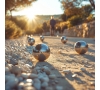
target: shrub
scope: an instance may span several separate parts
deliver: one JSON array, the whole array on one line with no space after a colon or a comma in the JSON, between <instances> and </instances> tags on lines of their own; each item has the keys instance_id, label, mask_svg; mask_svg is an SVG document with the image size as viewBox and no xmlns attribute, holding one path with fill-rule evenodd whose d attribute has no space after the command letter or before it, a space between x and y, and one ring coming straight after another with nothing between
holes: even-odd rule
<instances>
[{"instance_id":1,"label":"shrub","mask_svg":"<svg viewBox=\"0 0 100 90\"><path fill-rule=\"evenodd\" d=\"M25 34L30 35L34 34L36 32L33 30L27 30L26 29Z\"/></svg>"},{"instance_id":2,"label":"shrub","mask_svg":"<svg viewBox=\"0 0 100 90\"><path fill-rule=\"evenodd\" d=\"M68 19L67 24L68 27L70 27L81 24L83 20L82 19L79 15L74 15L76 16L72 16L72 17Z\"/></svg>"},{"instance_id":3,"label":"shrub","mask_svg":"<svg viewBox=\"0 0 100 90\"><path fill-rule=\"evenodd\" d=\"M42 25L42 28L44 32L47 32L47 23L45 21Z\"/></svg>"},{"instance_id":4,"label":"shrub","mask_svg":"<svg viewBox=\"0 0 100 90\"><path fill-rule=\"evenodd\" d=\"M11 20L19 27L23 30L25 30L27 25L27 21L26 20L24 17L13 17Z\"/></svg>"},{"instance_id":5,"label":"shrub","mask_svg":"<svg viewBox=\"0 0 100 90\"><path fill-rule=\"evenodd\" d=\"M61 26L60 25L56 25L55 31L57 32L57 30L60 34L61 30Z\"/></svg>"},{"instance_id":6,"label":"shrub","mask_svg":"<svg viewBox=\"0 0 100 90\"><path fill-rule=\"evenodd\" d=\"M62 14L61 17L62 20L65 21L67 20L67 18L66 14Z\"/></svg>"},{"instance_id":7,"label":"shrub","mask_svg":"<svg viewBox=\"0 0 100 90\"><path fill-rule=\"evenodd\" d=\"M41 26L38 26L35 28L35 32L33 33L38 34L42 34L43 32L43 30Z\"/></svg>"},{"instance_id":8,"label":"shrub","mask_svg":"<svg viewBox=\"0 0 100 90\"><path fill-rule=\"evenodd\" d=\"M91 13L86 19L87 22L93 21L95 18Z\"/></svg>"},{"instance_id":9,"label":"shrub","mask_svg":"<svg viewBox=\"0 0 100 90\"><path fill-rule=\"evenodd\" d=\"M18 37L22 36L23 32L22 31L15 23L10 20L6 20L5 25L5 38L8 39L18 38Z\"/></svg>"}]
</instances>

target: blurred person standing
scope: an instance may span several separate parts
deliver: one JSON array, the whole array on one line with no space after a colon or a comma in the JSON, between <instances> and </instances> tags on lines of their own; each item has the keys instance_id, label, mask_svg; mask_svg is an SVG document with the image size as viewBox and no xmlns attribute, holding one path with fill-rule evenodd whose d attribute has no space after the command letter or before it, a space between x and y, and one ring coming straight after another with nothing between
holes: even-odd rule
<instances>
[{"instance_id":1,"label":"blurred person standing","mask_svg":"<svg viewBox=\"0 0 100 90\"><path fill-rule=\"evenodd\" d=\"M56 22L53 16L51 16L50 23L50 35L53 36L54 36L55 32L55 28Z\"/></svg>"}]
</instances>

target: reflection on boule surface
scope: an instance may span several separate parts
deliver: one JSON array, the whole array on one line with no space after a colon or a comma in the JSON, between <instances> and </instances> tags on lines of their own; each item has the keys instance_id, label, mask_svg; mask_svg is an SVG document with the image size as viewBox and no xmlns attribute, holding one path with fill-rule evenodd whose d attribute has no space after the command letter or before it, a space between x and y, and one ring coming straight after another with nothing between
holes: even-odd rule
<instances>
[{"instance_id":1,"label":"reflection on boule surface","mask_svg":"<svg viewBox=\"0 0 100 90\"><path fill-rule=\"evenodd\" d=\"M65 44L67 41L68 40L66 36L63 36L60 38L62 43Z\"/></svg>"},{"instance_id":2,"label":"reflection on boule surface","mask_svg":"<svg viewBox=\"0 0 100 90\"><path fill-rule=\"evenodd\" d=\"M31 37L29 37L28 40L28 44L32 46L33 44L34 46L35 40L35 39Z\"/></svg>"},{"instance_id":3,"label":"reflection on boule surface","mask_svg":"<svg viewBox=\"0 0 100 90\"><path fill-rule=\"evenodd\" d=\"M44 39L44 36L41 35L40 38L40 39L43 43Z\"/></svg>"},{"instance_id":4,"label":"reflection on boule surface","mask_svg":"<svg viewBox=\"0 0 100 90\"><path fill-rule=\"evenodd\" d=\"M30 36L29 34L27 37L27 41L30 37Z\"/></svg>"},{"instance_id":5,"label":"reflection on boule surface","mask_svg":"<svg viewBox=\"0 0 100 90\"><path fill-rule=\"evenodd\" d=\"M47 59L50 55L50 49L46 44L42 43L43 44L38 44L35 46L34 46L33 50L33 54L34 58L38 60L39 61L43 61Z\"/></svg>"},{"instance_id":6,"label":"reflection on boule surface","mask_svg":"<svg viewBox=\"0 0 100 90\"><path fill-rule=\"evenodd\" d=\"M84 41L78 41L74 44L74 48L77 53L81 54L85 54L88 50L88 44Z\"/></svg>"}]
</instances>

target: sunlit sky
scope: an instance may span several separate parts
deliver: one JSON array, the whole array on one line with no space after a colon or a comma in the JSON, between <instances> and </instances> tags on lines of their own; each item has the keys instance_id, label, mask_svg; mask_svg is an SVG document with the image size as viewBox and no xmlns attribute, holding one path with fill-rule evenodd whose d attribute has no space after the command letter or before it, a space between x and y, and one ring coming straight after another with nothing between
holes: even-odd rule
<instances>
[{"instance_id":1,"label":"sunlit sky","mask_svg":"<svg viewBox=\"0 0 100 90\"><path fill-rule=\"evenodd\" d=\"M26 15L24 14L28 13L36 15L48 15L61 14L63 13L63 10L61 8L61 2L60 4L59 0L37 0L37 1L32 3L32 6L29 7L21 11L17 12L14 12L11 14L16 15Z\"/></svg>"}]
</instances>

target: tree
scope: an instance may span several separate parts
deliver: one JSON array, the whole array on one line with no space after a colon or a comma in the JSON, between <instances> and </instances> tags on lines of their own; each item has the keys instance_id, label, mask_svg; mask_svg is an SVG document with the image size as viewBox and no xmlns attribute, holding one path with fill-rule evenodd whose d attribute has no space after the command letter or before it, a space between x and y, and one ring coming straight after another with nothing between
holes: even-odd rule
<instances>
[{"instance_id":1,"label":"tree","mask_svg":"<svg viewBox=\"0 0 100 90\"><path fill-rule=\"evenodd\" d=\"M64 21L68 20L67 19L67 18L66 14L62 14L60 18Z\"/></svg>"},{"instance_id":2,"label":"tree","mask_svg":"<svg viewBox=\"0 0 100 90\"><path fill-rule=\"evenodd\" d=\"M93 0L81 0L84 1L89 1L91 5L94 9L95 11L95 1Z\"/></svg>"},{"instance_id":3,"label":"tree","mask_svg":"<svg viewBox=\"0 0 100 90\"><path fill-rule=\"evenodd\" d=\"M92 12L93 9L90 3L90 5L84 5L82 6L82 1L84 1L84 0L60 0L61 3L62 3L62 9L64 9L64 12L66 14L67 18L70 18L71 16L73 16L73 15L79 15L83 17L86 17L89 16L89 14ZM85 0L85 1L89 1L89 0ZM93 1L93 0L92 0ZM92 3L93 3L93 2Z\"/></svg>"},{"instance_id":4,"label":"tree","mask_svg":"<svg viewBox=\"0 0 100 90\"><path fill-rule=\"evenodd\" d=\"M82 3L83 1L90 2L91 6L94 8L95 11L95 1L93 0L59 0L62 4L62 8L64 9L76 7L78 6L79 7Z\"/></svg>"},{"instance_id":5,"label":"tree","mask_svg":"<svg viewBox=\"0 0 100 90\"><path fill-rule=\"evenodd\" d=\"M5 0L5 13L6 15L8 11L9 11L12 16L11 12L12 14L12 11L17 11L24 7L31 5L32 1L33 2L38 0Z\"/></svg>"},{"instance_id":6,"label":"tree","mask_svg":"<svg viewBox=\"0 0 100 90\"><path fill-rule=\"evenodd\" d=\"M70 18L71 16L78 15L82 15L82 9L80 8L75 7L73 8L69 8L65 10L65 11L67 18Z\"/></svg>"},{"instance_id":7,"label":"tree","mask_svg":"<svg viewBox=\"0 0 100 90\"><path fill-rule=\"evenodd\" d=\"M62 5L62 9L65 9L63 10L76 7L79 7L80 4L79 0L60 0L60 1Z\"/></svg>"},{"instance_id":8,"label":"tree","mask_svg":"<svg viewBox=\"0 0 100 90\"><path fill-rule=\"evenodd\" d=\"M86 6L82 6L82 14L84 18L88 17L92 11L93 9L91 5L84 5Z\"/></svg>"}]
</instances>

